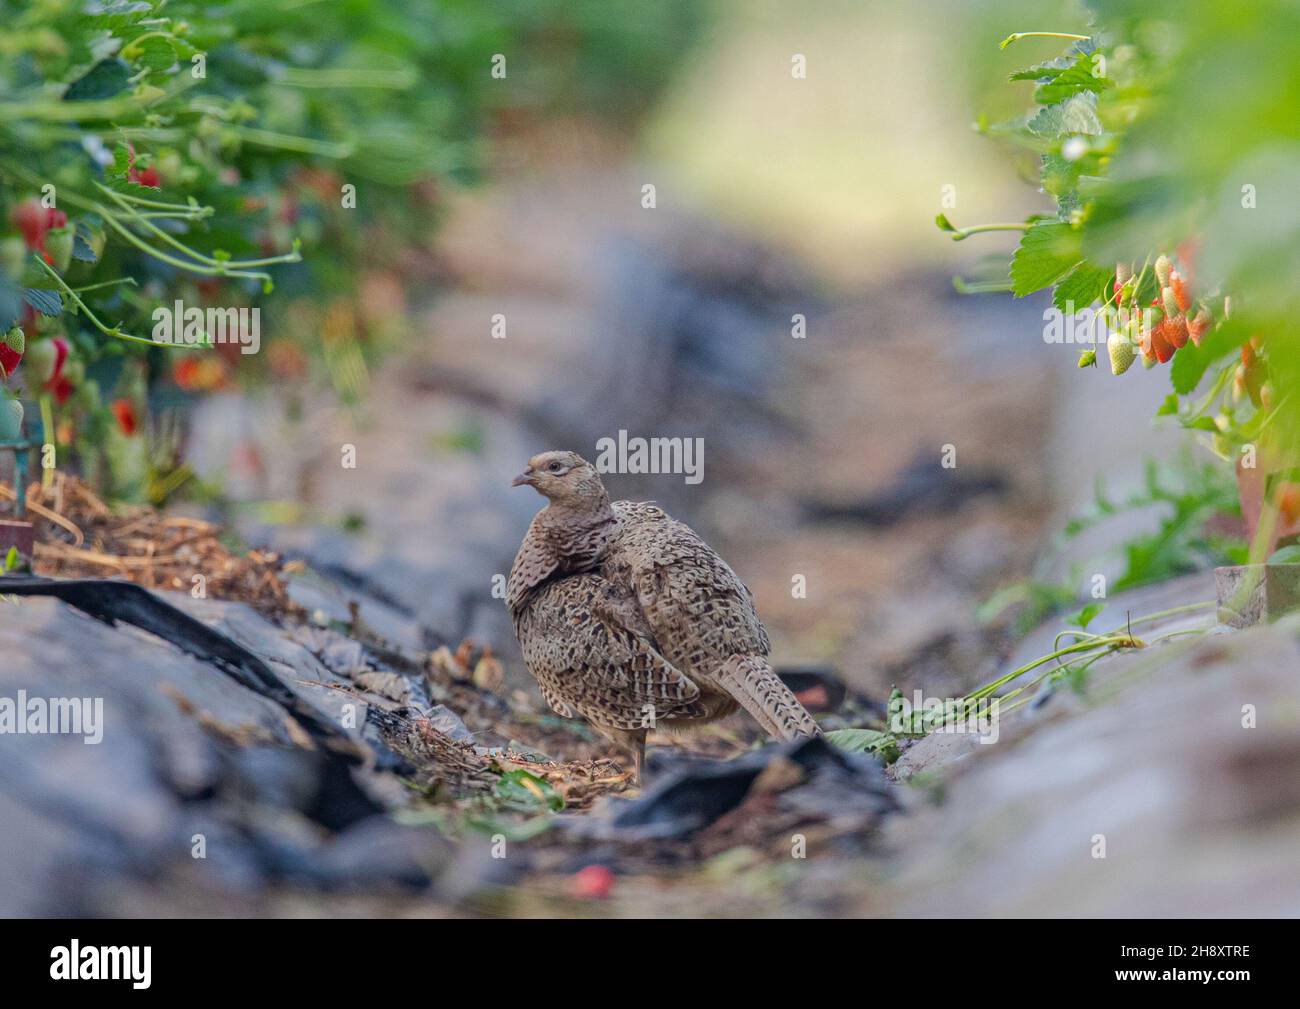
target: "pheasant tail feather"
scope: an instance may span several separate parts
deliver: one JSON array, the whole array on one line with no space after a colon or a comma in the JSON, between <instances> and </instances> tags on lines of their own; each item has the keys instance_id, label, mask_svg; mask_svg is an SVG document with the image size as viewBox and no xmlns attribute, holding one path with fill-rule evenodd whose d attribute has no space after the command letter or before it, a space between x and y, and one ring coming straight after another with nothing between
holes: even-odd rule
<instances>
[{"instance_id":1,"label":"pheasant tail feather","mask_svg":"<svg viewBox=\"0 0 1300 1009\"><path fill-rule=\"evenodd\" d=\"M822 734L820 729L813 718L789 689L778 677L764 658L757 655L733 655L723 663L716 674L717 682L775 738L785 741Z\"/></svg>"}]
</instances>

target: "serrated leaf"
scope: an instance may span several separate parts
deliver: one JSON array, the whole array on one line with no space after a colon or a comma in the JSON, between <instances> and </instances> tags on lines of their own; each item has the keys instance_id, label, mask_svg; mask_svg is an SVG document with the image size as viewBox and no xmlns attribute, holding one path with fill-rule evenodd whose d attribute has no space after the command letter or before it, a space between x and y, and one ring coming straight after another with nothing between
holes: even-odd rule
<instances>
[{"instance_id":1,"label":"serrated leaf","mask_svg":"<svg viewBox=\"0 0 1300 1009\"><path fill-rule=\"evenodd\" d=\"M1081 262L1056 284L1053 293L1053 303L1059 311L1069 314L1082 310L1097 301L1105 299L1107 286L1114 276L1111 270L1095 267L1086 262Z\"/></svg>"},{"instance_id":2,"label":"serrated leaf","mask_svg":"<svg viewBox=\"0 0 1300 1009\"><path fill-rule=\"evenodd\" d=\"M85 74L69 85L63 96L64 101L84 101L108 99L129 88L131 72L129 66L119 58L104 59L96 64Z\"/></svg>"},{"instance_id":3,"label":"serrated leaf","mask_svg":"<svg viewBox=\"0 0 1300 1009\"><path fill-rule=\"evenodd\" d=\"M1086 92L1098 93L1112 84L1104 77L1098 77L1093 74L1093 57L1089 55L1081 55L1069 68L1058 74L1051 80L1040 85L1035 92L1035 101L1042 105L1049 106L1060 103L1073 96Z\"/></svg>"},{"instance_id":4,"label":"serrated leaf","mask_svg":"<svg viewBox=\"0 0 1300 1009\"><path fill-rule=\"evenodd\" d=\"M1057 138L1078 134L1087 135L1099 135L1104 131L1096 112L1096 93L1085 92L1070 97L1059 103L1045 107L1032 117L1027 124L1027 130L1040 137Z\"/></svg>"},{"instance_id":5,"label":"serrated leaf","mask_svg":"<svg viewBox=\"0 0 1300 1009\"><path fill-rule=\"evenodd\" d=\"M1077 265L1082 259L1080 233L1067 224L1054 223L1034 225L1025 232L1012 259L1010 274L1013 292L1016 297L1022 297L1051 285Z\"/></svg>"},{"instance_id":6,"label":"serrated leaf","mask_svg":"<svg viewBox=\"0 0 1300 1009\"><path fill-rule=\"evenodd\" d=\"M149 35L138 40L123 49L123 56L152 71L162 71L171 68L176 62L176 49L167 37L156 35Z\"/></svg>"},{"instance_id":7,"label":"serrated leaf","mask_svg":"<svg viewBox=\"0 0 1300 1009\"><path fill-rule=\"evenodd\" d=\"M61 297L56 291L44 289L29 288L24 291L24 299L34 310L48 317L56 317L63 312L63 303Z\"/></svg>"},{"instance_id":8,"label":"serrated leaf","mask_svg":"<svg viewBox=\"0 0 1300 1009\"><path fill-rule=\"evenodd\" d=\"M1068 56L1056 58L1013 73L1009 75L1009 80L1014 81L1052 79L1075 64L1075 59Z\"/></svg>"},{"instance_id":9,"label":"serrated leaf","mask_svg":"<svg viewBox=\"0 0 1300 1009\"><path fill-rule=\"evenodd\" d=\"M86 12L93 24L110 29L118 29L135 23L153 10L152 5L142 0L100 0L86 4Z\"/></svg>"},{"instance_id":10,"label":"serrated leaf","mask_svg":"<svg viewBox=\"0 0 1300 1009\"><path fill-rule=\"evenodd\" d=\"M112 165L105 172L113 178L126 179L132 163L131 151L126 144L118 143L114 149L114 160Z\"/></svg>"}]
</instances>

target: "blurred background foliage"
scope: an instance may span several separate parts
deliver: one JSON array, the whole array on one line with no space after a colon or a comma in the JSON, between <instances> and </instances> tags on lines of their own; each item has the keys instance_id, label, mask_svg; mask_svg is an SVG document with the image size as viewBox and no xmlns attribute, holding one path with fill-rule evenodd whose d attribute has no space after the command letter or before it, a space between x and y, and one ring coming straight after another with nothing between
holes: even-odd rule
<instances>
[{"instance_id":1,"label":"blurred background foliage","mask_svg":"<svg viewBox=\"0 0 1300 1009\"><path fill-rule=\"evenodd\" d=\"M5 360L5 436L15 436L24 416L29 434L59 444L61 465L71 462L112 496L160 500L188 482L176 426L164 416L196 394L265 382L325 384L350 404L364 400L375 356L406 335L406 292L428 281L429 247L450 189L482 179L493 134L525 127L531 118L583 110L631 124L650 106L700 19L701 5L680 0L629 9L604 3L361 0L209 3L195 0L0 0L0 234L7 246L1 273L5 332L17 327ZM179 298L188 305L259 306L266 342L259 355L244 356L233 345L194 352L157 349L117 338L117 332L149 336L153 308ZM86 254L57 264L57 278L31 259L66 228L87 239ZM506 56L506 77L493 77L491 57ZM74 305L74 288L102 325ZM259 263L252 277L239 261Z\"/></svg>"}]
</instances>

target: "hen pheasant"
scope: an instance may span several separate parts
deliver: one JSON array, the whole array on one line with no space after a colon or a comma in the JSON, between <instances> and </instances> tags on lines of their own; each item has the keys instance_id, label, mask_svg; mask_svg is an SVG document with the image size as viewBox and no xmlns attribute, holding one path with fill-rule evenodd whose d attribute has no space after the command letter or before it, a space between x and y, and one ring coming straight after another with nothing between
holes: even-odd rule
<instances>
[{"instance_id":1,"label":"hen pheasant","mask_svg":"<svg viewBox=\"0 0 1300 1009\"><path fill-rule=\"evenodd\" d=\"M610 500L594 467L574 452L552 451L535 456L513 485L530 485L550 501L534 518L517 555L507 585L506 598L526 662L551 707L562 716L582 715L607 738L632 752L639 781L647 729L662 724L674 730L724 717L743 707L769 734L783 740L820 733L816 723L769 666L770 640L755 610L752 594L729 566L692 530L652 504Z\"/></svg>"}]
</instances>

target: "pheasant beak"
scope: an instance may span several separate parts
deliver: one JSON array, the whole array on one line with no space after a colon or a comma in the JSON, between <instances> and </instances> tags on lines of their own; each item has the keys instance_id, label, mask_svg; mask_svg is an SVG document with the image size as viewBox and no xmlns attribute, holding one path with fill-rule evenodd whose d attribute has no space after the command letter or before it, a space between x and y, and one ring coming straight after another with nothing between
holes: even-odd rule
<instances>
[{"instance_id":1,"label":"pheasant beak","mask_svg":"<svg viewBox=\"0 0 1300 1009\"><path fill-rule=\"evenodd\" d=\"M513 487L528 485L532 485L535 474L532 469L528 469L514 478L511 485Z\"/></svg>"}]
</instances>

